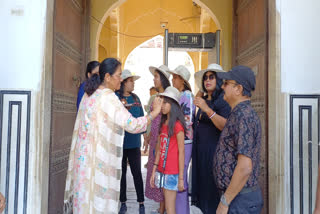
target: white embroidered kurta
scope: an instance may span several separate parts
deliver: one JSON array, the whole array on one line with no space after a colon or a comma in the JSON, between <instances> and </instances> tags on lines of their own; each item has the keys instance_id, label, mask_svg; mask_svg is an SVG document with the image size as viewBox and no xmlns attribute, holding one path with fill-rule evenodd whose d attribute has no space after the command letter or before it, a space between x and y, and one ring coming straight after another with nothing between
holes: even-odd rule
<instances>
[{"instance_id":1,"label":"white embroidered kurta","mask_svg":"<svg viewBox=\"0 0 320 214\"><path fill-rule=\"evenodd\" d=\"M118 213L118 206L120 186L121 171L122 149L124 134L124 130L131 133L145 132L147 125L147 117L134 118L127 110L119 100L112 90L108 89L99 89L89 97L85 94L81 102L77 116L74 129L69 159L69 165L67 175L64 202L64 213L85 214L109 214Z\"/></svg>"}]
</instances>

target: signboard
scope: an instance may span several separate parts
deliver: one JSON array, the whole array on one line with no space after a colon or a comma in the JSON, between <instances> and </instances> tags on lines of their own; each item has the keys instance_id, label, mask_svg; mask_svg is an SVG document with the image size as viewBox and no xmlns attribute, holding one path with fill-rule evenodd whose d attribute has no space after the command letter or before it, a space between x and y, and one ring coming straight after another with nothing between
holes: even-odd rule
<instances>
[{"instance_id":1,"label":"signboard","mask_svg":"<svg viewBox=\"0 0 320 214\"><path fill-rule=\"evenodd\" d=\"M168 36L168 47L171 48L191 48L200 49L198 48L205 49L210 49L214 48L215 44L215 37L216 37L215 33L169 33Z\"/></svg>"}]
</instances>

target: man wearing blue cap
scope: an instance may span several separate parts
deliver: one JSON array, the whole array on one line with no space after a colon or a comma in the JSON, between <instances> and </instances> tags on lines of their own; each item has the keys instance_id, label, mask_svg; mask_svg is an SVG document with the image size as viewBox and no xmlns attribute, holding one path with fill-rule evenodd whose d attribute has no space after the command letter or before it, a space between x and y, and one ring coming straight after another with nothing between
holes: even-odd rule
<instances>
[{"instance_id":1,"label":"man wearing blue cap","mask_svg":"<svg viewBox=\"0 0 320 214\"><path fill-rule=\"evenodd\" d=\"M258 183L260 162L261 136L261 125L259 117L251 105L250 99L251 92L255 90L255 76L252 70L245 66L236 66L228 72L221 72L217 73L218 77L224 80L223 89L225 93L224 98L233 109L220 136L216 151L216 155L214 159L214 173L217 185L220 191L221 195L220 203L216 212L218 214L232 214L236 213L249 214L256 214L260 213L263 206L263 201L260 187Z\"/></svg>"}]
</instances>

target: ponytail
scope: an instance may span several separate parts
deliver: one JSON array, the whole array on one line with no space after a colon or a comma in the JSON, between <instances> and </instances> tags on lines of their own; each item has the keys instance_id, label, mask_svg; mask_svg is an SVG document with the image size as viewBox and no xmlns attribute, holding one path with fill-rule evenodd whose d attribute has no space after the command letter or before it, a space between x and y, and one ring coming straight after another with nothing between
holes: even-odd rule
<instances>
[{"instance_id":1,"label":"ponytail","mask_svg":"<svg viewBox=\"0 0 320 214\"><path fill-rule=\"evenodd\" d=\"M111 76L115 73L118 67L121 66L121 62L114 58L106 58L106 59L102 61L99 67L99 74L96 74L92 75L92 77L87 80L85 84L85 92L90 96L95 92L102 83L104 80L106 74L108 74Z\"/></svg>"},{"instance_id":2,"label":"ponytail","mask_svg":"<svg viewBox=\"0 0 320 214\"><path fill-rule=\"evenodd\" d=\"M97 90L101 83L100 76L97 74L95 74L90 77L92 78L87 79L85 83L85 89L84 87L86 94L87 92L88 96L90 96Z\"/></svg>"}]
</instances>

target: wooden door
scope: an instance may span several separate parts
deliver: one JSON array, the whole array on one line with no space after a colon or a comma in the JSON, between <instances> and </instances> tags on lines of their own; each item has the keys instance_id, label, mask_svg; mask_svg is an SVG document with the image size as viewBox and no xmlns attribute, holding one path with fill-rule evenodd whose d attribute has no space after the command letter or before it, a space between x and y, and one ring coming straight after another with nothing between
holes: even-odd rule
<instances>
[{"instance_id":1,"label":"wooden door","mask_svg":"<svg viewBox=\"0 0 320 214\"><path fill-rule=\"evenodd\" d=\"M268 114L268 74L267 76L268 69L267 65L268 53L267 45L268 39L268 26L267 11L268 0L234 0L234 4L233 49L233 65L245 65L252 68L256 75L256 89L252 97L252 104L260 117L262 128L262 144L260 170L260 184L262 188L264 200L264 208L262 213L268 213L268 135Z\"/></svg>"},{"instance_id":2,"label":"wooden door","mask_svg":"<svg viewBox=\"0 0 320 214\"><path fill-rule=\"evenodd\" d=\"M55 214L62 213L65 184L67 167L73 129L76 116L76 101L80 77L84 77L85 68L87 60L86 53L89 42L89 33L88 10L89 0L55 0L53 51L53 79L52 90L51 135L50 158L49 185L49 197L48 214Z\"/></svg>"}]
</instances>

